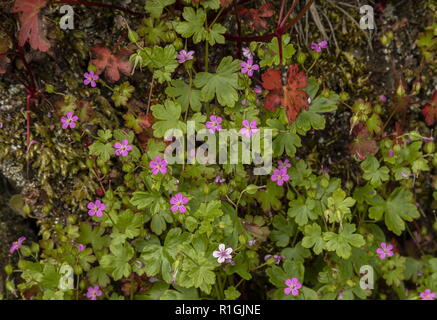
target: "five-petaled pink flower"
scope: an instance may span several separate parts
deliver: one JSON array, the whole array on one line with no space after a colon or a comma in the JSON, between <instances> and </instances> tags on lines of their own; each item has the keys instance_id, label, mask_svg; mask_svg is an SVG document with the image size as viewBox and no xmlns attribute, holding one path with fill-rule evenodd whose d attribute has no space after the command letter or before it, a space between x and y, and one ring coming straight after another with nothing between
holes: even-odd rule
<instances>
[{"instance_id":1,"label":"five-petaled pink flower","mask_svg":"<svg viewBox=\"0 0 437 320\"><path fill-rule=\"evenodd\" d=\"M421 293L420 294L421 299L424 300L435 300L436 296L436 293L433 292L429 289L427 289Z\"/></svg>"},{"instance_id":2,"label":"five-petaled pink flower","mask_svg":"<svg viewBox=\"0 0 437 320\"><path fill-rule=\"evenodd\" d=\"M11 246L9 251L11 255L12 254L17 250L20 249L22 244L26 239L25 237L19 237L17 241L13 242Z\"/></svg>"},{"instance_id":3,"label":"five-petaled pink flower","mask_svg":"<svg viewBox=\"0 0 437 320\"><path fill-rule=\"evenodd\" d=\"M253 59L248 59L247 62L241 62L241 73L247 73L248 76L251 77L253 76L253 71L257 70L259 69L259 65L255 64L253 64Z\"/></svg>"},{"instance_id":4,"label":"five-petaled pink flower","mask_svg":"<svg viewBox=\"0 0 437 320\"><path fill-rule=\"evenodd\" d=\"M210 130L208 131L211 133L215 133L215 131L221 131L222 129L221 122L222 124L222 118L220 117L215 115L211 115L210 117L210 121L207 121L206 124L206 128Z\"/></svg>"},{"instance_id":5,"label":"five-petaled pink flower","mask_svg":"<svg viewBox=\"0 0 437 320\"><path fill-rule=\"evenodd\" d=\"M327 42L328 41L324 40L318 43L313 43L311 44L311 48L317 52L321 52L323 48L324 49L327 48Z\"/></svg>"},{"instance_id":6,"label":"five-petaled pink flower","mask_svg":"<svg viewBox=\"0 0 437 320\"><path fill-rule=\"evenodd\" d=\"M89 209L88 213L90 216L94 216L95 215L98 217L102 217L103 213L103 212L106 208L106 205L102 202L99 200L94 201L96 202L89 202L87 206L88 210Z\"/></svg>"},{"instance_id":7,"label":"five-petaled pink flower","mask_svg":"<svg viewBox=\"0 0 437 320\"><path fill-rule=\"evenodd\" d=\"M92 88L96 87L96 82L99 78L99 76L92 71L88 72L90 73L84 73L84 84L88 86L90 83Z\"/></svg>"},{"instance_id":8,"label":"five-petaled pink flower","mask_svg":"<svg viewBox=\"0 0 437 320\"><path fill-rule=\"evenodd\" d=\"M185 62L193 59L194 51L189 51L187 52L186 50L182 50L178 52L177 59L180 64L181 64Z\"/></svg>"},{"instance_id":9,"label":"five-petaled pink flower","mask_svg":"<svg viewBox=\"0 0 437 320\"><path fill-rule=\"evenodd\" d=\"M302 286L302 285L297 278L293 278L285 280L285 285L286 283L287 288L284 289L284 293L287 295L291 294L290 293L294 296L296 296L299 294L299 290Z\"/></svg>"},{"instance_id":10,"label":"five-petaled pink flower","mask_svg":"<svg viewBox=\"0 0 437 320\"><path fill-rule=\"evenodd\" d=\"M99 285L93 287L89 287L87 292L86 297L91 300L95 300L102 295L102 290L101 292Z\"/></svg>"},{"instance_id":11,"label":"five-petaled pink flower","mask_svg":"<svg viewBox=\"0 0 437 320\"><path fill-rule=\"evenodd\" d=\"M78 120L78 116L74 115L73 112L67 112L66 116L65 117L61 117L62 127L63 129L72 128L72 129L76 127L76 121Z\"/></svg>"},{"instance_id":12,"label":"five-petaled pink flower","mask_svg":"<svg viewBox=\"0 0 437 320\"><path fill-rule=\"evenodd\" d=\"M276 182L278 186L282 186L284 183L285 182L289 180L289 177L287 173L287 169L283 168L285 169L275 169L274 172L271 177L271 180Z\"/></svg>"},{"instance_id":13,"label":"five-petaled pink flower","mask_svg":"<svg viewBox=\"0 0 437 320\"><path fill-rule=\"evenodd\" d=\"M380 259L385 259L386 256L388 256L390 257L394 255L393 251L393 246L384 242L380 243L381 247L377 249L376 248L376 253L379 255Z\"/></svg>"},{"instance_id":14,"label":"five-petaled pink flower","mask_svg":"<svg viewBox=\"0 0 437 320\"><path fill-rule=\"evenodd\" d=\"M291 167L291 165L289 161L289 159L285 159L284 161L280 160L278 162L278 169L286 169Z\"/></svg>"},{"instance_id":15,"label":"five-petaled pink flower","mask_svg":"<svg viewBox=\"0 0 437 320\"><path fill-rule=\"evenodd\" d=\"M223 263L224 262L228 259L232 259L231 252L232 254L233 250L231 247L227 248L226 248L225 244L220 244L218 248L219 250L213 252L213 257L217 258L217 260L219 263Z\"/></svg>"},{"instance_id":16,"label":"five-petaled pink flower","mask_svg":"<svg viewBox=\"0 0 437 320\"><path fill-rule=\"evenodd\" d=\"M132 151L132 146L128 144L128 140L127 139L123 139L121 143L119 142L114 143L115 153L116 156L121 156L125 157L128 156L128 153L131 149Z\"/></svg>"},{"instance_id":17,"label":"five-petaled pink flower","mask_svg":"<svg viewBox=\"0 0 437 320\"><path fill-rule=\"evenodd\" d=\"M152 174L156 175L160 173L165 174L167 171L167 161L163 159L159 156L156 156L154 160L149 163L149 165L152 170Z\"/></svg>"},{"instance_id":18,"label":"five-petaled pink flower","mask_svg":"<svg viewBox=\"0 0 437 320\"><path fill-rule=\"evenodd\" d=\"M170 204L172 204L171 209L172 212L176 212L185 213L187 210L185 206L185 204L187 204L189 200L188 198L183 196L181 193L177 193L175 196L170 199Z\"/></svg>"},{"instance_id":19,"label":"five-petaled pink flower","mask_svg":"<svg viewBox=\"0 0 437 320\"><path fill-rule=\"evenodd\" d=\"M249 121L247 120L243 120L242 122L243 128L239 130L241 131L239 133L248 137L251 137L253 134L258 132L260 130L257 128L257 124L256 120L252 120L249 124Z\"/></svg>"},{"instance_id":20,"label":"five-petaled pink flower","mask_svg":"<svg viewBox=\"0 0 437 320\"><path fill-rule=\"evenodd\" d=\"M79 251L84 251L86 247L84 246L86 245L81 244L77 244L77 247Z\"/></svg>"}]
</instances>

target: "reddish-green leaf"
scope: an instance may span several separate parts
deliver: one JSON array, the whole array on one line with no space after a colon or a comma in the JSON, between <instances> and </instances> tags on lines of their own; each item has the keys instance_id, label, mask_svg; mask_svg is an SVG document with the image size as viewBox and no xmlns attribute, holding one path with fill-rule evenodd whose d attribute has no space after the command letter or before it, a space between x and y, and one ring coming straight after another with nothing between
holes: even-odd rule
<instances>
[{"instance_id":1,"label":"reddish-green leaf","mask_svg":"<svg viewBox=\"0 0 437 320\"><path fill-rule=\"evenodd\" d=\"M425 118L425 121L428 126L432 126L437 119L437 90L435 90L433 96L431 103L426 104L422 110L422 113Z\"/></svg>"},{"instance_id":2,"label":"reddish-green leaf","mask_svg":"<svg viewBox=\"0 0 437 320\"><path fill-rule=\"evenodd\" d=\"M42 22L39 18L40 10L46 6L46 0L16 0L13 8L10 12L17 13L21 12L19 18L21 27L19 34L19 45L22 46L28 41L30 45L33 49L45 52L48 51L51 46L45 35L43 31L43 27Z\"/></svg>"},{"instance_id":3,"label":"reddish-green leaf","mask_svg":"<svg viewBox=\"0 0 437 320\"><path fill-rule=\"evenodd\" d=\"M132 69L132 65L129 61L130 52L125 49L120 50L117 54L113 54L108 48L98 45L91 49L91 50L95 57L91 62L92 64L96 66L96 73L101 74L105 69L105 74L108 79L112 82L117 82L120 78L120 72L126 75L130 75Z\"/></svg>"}]
</instances>

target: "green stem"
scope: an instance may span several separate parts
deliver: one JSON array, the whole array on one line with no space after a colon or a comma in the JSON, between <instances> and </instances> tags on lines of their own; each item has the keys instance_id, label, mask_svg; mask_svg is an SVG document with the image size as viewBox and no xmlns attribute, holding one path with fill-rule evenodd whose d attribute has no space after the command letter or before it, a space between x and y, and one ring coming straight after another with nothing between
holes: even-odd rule
<instances>
[{"instance_id":1,"label":"green stem","mask_svg":"<svg viewBox=\"0 0 437 320\"><path fill-rule=\"evenodd\" d=\"M211 28L215 23L222 13L224 9L224 7L222 7L216 16L213 21L210 25L209 27Z\"/></svg>"}]
</instances>

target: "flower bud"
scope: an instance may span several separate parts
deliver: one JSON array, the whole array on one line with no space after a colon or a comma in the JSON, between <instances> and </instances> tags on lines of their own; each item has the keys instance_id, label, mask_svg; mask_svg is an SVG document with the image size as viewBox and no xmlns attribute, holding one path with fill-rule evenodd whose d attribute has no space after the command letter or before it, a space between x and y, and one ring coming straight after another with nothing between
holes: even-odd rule
<instances>
[{"instance_id":1,"label":"flower bud","mask_svg":"<svg viewBox=\"0 0 437 320\"><path fill-rule=\"evenodd\" d=\"M303 65L307 58L307 55L304 53L300 51L299 51L297 55L297 62L301 65Z\"/></svg>"},{"instance_id":2,"label":"flower bud","mask_svg":"<svg viewBox=\"0 0 437 320\"><path fill-rule=\"evenodd\" d=\"M5 271L7 275L11 275L13 273L13 269L12 265L6 265L4 268Z\"/></svg>"},{"instance_id":3,"label":"flower bud","mask_svg":"<svg viewBox=\"0 0 437 320\"><path fill-rule=\"evenodd\" d=\"M427 154L429 154L434 153L436 148L435 147L435 143L433 142L429 142L425 144L424 149Z\"/></svg>"},{"instance_id":4,"label":"flower bud","mask_svg":"<svg viewBox=\"0 0 437 320\"><path fill-rule=\"evenodd\" d=\"M419 94L419 93L421 89L421 82L419 81L415 81L413 84L413 91L415 94Z\"/></svg>"},{"instance_id":5,"label":"flower bud","mask_svg":"<svg viewBox=\"0 0 437 320\"><path fill-rule=\"evenodd\" d=\"M135 43L139 41L139 37L138 33L134 31L129 28L128 32L128 36L129 40L133 43Z\"/></svg>"},{"instance_id":6,"label":"flower bud","mask_svg":"<svg viewBox=\"0 0 437 320\"><path fill-rule=\"evenodd\" d=\"M403 82L400 82L398 88L396 89L396 93L398 97L403 97L405 94L405 89L402 83Z\"/></svg>"}]
</instances>

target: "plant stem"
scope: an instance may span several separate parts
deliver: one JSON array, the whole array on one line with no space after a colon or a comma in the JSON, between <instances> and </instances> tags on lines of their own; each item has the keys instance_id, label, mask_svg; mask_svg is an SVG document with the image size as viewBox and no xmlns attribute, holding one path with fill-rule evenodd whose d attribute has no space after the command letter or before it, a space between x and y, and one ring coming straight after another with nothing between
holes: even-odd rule
<instances>
[{"instance_id":1,"label":"plant stem","mask_svg":"<svg viewBox=\"0 0 437 320\"><path fill-rule=\"evenodd\" d=\"M210 29L215 23L222 13L224 9L224 7L222 7L216 16L213 21L209 26Z\"/></svg>"},{"instance_id":2,"label":"plant stem","mask_svg":"<svg viewBox=\"0 0 437 320\"><path fill-rule=\"evenodd\" d=\"M147 110L146 114L150 113L149 112L151 102L151 98L153 90L154 84L154 78L152 74L152 80L149 93L148 99Z\"/></svg>"},{"instance_id":3,"label":"plant stem","mask_svg":"<svg viewBox=\"0 0 437 320\"><path fill-rule=\"evenodd\" d=\"M269 34L260 36L246 37L237 36L229 34L225 34L224 36L226 40L237 42L250 42L254 41L261 42L267 42L271 41L275 37L279 37L285 34L287 30L297 23L302 17L309 9L314 1L315 0L309 0L305 6L292 21L288 25L284 25L289 16L286 16L283 20L280 26L276 30L273 34ZM294 9L293 7L290 9Z\"/></svg>"},{"instance_id":4,"label":"plant stem","mask_svg":"<svg viewBox=\"0 0 437 320\"><path fill-rule=\"evenodd\" d=\"M278 24L278 28L282 28L285 24L288 19L293 11L297 5L298 1L296 0L294 0L293 4L292 5L287 13L284 18L280 17L281 20L278 21L279 25Z\"/></svg>"}]
</instances>

